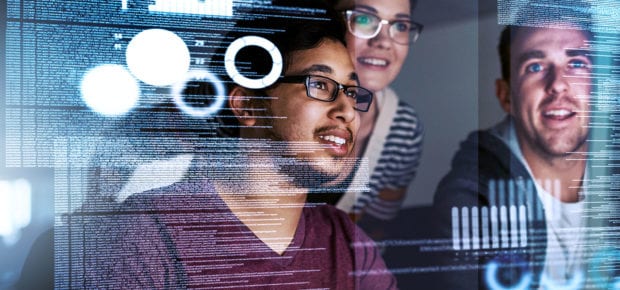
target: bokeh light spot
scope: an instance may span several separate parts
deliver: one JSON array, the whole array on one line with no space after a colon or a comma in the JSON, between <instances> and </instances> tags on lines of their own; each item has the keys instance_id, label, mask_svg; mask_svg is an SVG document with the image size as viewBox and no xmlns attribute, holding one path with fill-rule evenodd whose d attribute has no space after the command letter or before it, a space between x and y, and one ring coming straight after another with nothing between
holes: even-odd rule
<instances>
[{"instance_id":1,"label":"bokeh light spot","mask_svg":"<svg viewBox=\"0 0 620 290\"><path fill-rule=\"evenodd\" d=\"M131 110L137 103L140 93L140 89L138 83L129 72L123 66L109 64L96 67L88 71L83 77L80 88L82 97L85 103L95 112L108 116L112 116L121 115Z\"/></svg>"},{"instance_id":2,"label":"bokeh light spot","mask_svg":"<svg viewBox=\"0 0 620 290\"><path fill-rule=\"evenodd\" d=\"M129 42L126 52L126 59L127 65L131 73L138 79L150 85L157 86L167 86L175 83L181 80L189 70L190 64L190 55L188 47L181 38L174 33L167 30L159 29L148 29L139 33Z\"/></svg>"}]
</instances>

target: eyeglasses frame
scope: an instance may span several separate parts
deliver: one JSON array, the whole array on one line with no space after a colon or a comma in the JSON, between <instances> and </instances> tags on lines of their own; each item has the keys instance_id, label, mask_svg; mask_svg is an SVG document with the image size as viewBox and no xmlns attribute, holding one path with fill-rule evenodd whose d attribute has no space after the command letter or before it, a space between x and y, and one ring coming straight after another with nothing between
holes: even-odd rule
<instances>
[{"instance_id":1,"label":"eyeglasses frame","mask_svg":"<svg viewBox=\"0 0 620 290\"><path fill-rule=\"evenodd\" d=\"M390 39L394 40L396 44L406 45L415 43L419 37L425 25L419 23L412 20L386 20L371 12L357 10L355 9L349 9L342 12L345 17L348 29L350 33L359 38L364 39L371 39L377 36L380 32L384 24L390 25L389 33ZM376 31L372 35L368 36L359 35L354 33L350 23L350 18L353 12L368 14L376 17L380 20ZM409 42L405 43L397 42L394 38L391 31L391 25L397 22L409 22L411 25L409 32L417 30L417 34L414 38L410 38Z\"/></svg>"},{"instance_id":2,"label":"eyeglasses frame","mask_svg":"<svg viewBox=\"0 0 620 290\"><path fill-rule=\"evenodd\" d=\"M366 91L370 94L370 100L368 103L368 107L364 110L359 109L355 106L353 107L355 111L363 112L367 112L370 108L371 105L374 98L374 93L367 89L358 85L354 85L350 86L348 85L344 85L328 77L317 75L292 75L290 76L281 76L276 83L304 83L306 90L306 95L310 98L320 101L327 102L332 102L336 100L340 91L346 92L345 91L350 88L358 88L362 89ZM337 84L337 88L334 92L329 100L325 100L314 97L311 96L310 92L309 81L311 77L318 77L326 79L331 81Z\"/></svg>"}]
</instances>

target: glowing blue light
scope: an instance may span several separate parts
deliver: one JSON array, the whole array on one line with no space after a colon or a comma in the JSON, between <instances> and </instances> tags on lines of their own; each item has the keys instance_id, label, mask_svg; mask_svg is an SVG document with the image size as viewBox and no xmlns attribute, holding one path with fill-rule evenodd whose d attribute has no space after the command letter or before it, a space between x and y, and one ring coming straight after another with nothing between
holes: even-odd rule
<instances>
[{"instance_id":1,"label":"glowing blue light","mask_svg":"<svg viewBox=\"0 0 620 290\"><path fill-rule=\"evenodd\" d=\"M186 74L186 80L182 82L175 84L172 91L173 97L176 104L182 111L194 117L207 117L216 113L223 107L226 99L226 92L224 87L220 80L216 76L205 70L193 70ZM216 89L215 101L209 106L202 108L197 108L187 105L183 99L183 91L187 82L192 81L201 81L205 80L210 82Z\"/></svg>"},{"instance_id":2,"label":"glowing blue light","mask_svg":"<svg viewBox=\"0 0 620 290\"><path fill-rule=\"evenodd\" d=\"M590 260L589 273L588 278L595 282L596 286L601 289L607 289L620 290L620 277L611 277L609 272L603 271L600 269L609 269L611 265L617 264L620 259L620 250L615 249L611 248L604 248L599 250L594 254Z\"/></svg>"},{"instance_id":3,"label":"glowing blue light","mask_svg":"<svg viewBox=\"0 0 620 290\"><path fill-rule=\"evenodd\" d=\"M137 82L127 70L121 65L102 65L92 69L85 74L80 87L83 100L92 110L98 113L109 116L121 115L131 110L136 104L139 98L140 92L139 86Z\"/></svg>"},{"instance_id":4,"label":"glowing blue light","mask_svg":"<svg viewBox=\"0 0 620 290\"><path fill-rule=\"evenodd\" d=\"M149 29L141 32L131 39L127 47L126 54L126 59L127 65L131 73L138 79L150 85L157 86L166 86L171 85L181 80L188 71L190 66L190 53L188 47L181 38L171 31L160 29Z\"/></svg>"},{"instance_id":5,"label":"glowing blue light","mask_svg":"<svg viewBox=\"0 0 620 290\"><path fill-rule=\"evenodd\" d=\"M31 186L29 182L23 179L20 179L12 182L6 181L0 181L0 236L6 245L11 246L18 242L20 235L20 230L30 224L31 220Z\"/></svg>"},{"instance_id":6,"label":"glowing blue light","mask_svg":"<svg viewBox=\"0 0 620 290\"><path fill-rule=\"evenodd\" d=\"M497 279L497 273L500 266L498 262L492 261L487 265L485 274L485 278L486 282L490 289L497 290L523 290L528 289L532 281L532 275L529 271L524 274L515 286L505 286L500 283Z\"/></svg>"}]
</instances>

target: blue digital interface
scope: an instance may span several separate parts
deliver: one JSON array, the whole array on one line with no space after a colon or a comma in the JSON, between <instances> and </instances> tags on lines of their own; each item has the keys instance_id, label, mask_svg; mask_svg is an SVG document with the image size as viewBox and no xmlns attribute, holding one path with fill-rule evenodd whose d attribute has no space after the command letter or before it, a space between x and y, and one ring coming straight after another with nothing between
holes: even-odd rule
<instances>
[{"instance_id":1,"label":"blue digital interface","mask_svg":"<svg viewBox=\"0 0 620 290\"><path fill-rule=\"evenodd\" d=\"M539 29L580 30L587 38L579 48L560 43L562 55L548 58L532 43L528 54L515 61L516 48L510 48L509 94L517 98L518 89L532 87L560 74L571 87L589 87L589 92L561 102L561 95L532 109L544 116L544 126L562 131L561 122L569 118L586 118L587 149L583 152L566 152L566 158L586 160L584 169L570 187L579 189L579 202L560 202L564 184L559 181L569 169L560 169L554 178L536 179L539 168L525 165L522 176L503 178L482 173L485 168L460 168L453 155L468 143L455 143L441 156L424 155L428 148L439 147L443 137L458 135L461 141L468 133L448 130L457 126L450 116L459 97L423 102L413 99L427 135L417 178L427 178L425 168L442 167L431 188L417 191L414 182L405 186L406 195L425 195L428 203L410 206L404 197L377 201L401 187L376 188L385 178L377 169L396 170L403 160L390 156L380 162L371 157L402 153L414 138L400 140L390 148L372 145L375 131L391 128L382 138L388 139L407 129L381 120L381 113L372 116L366 139L357 139L355 150L371 154L339 156L340 167L305 158L309 154L331 150L352 141L336 133L324 134L314 142L291 141L273 134L249 140L226 134L249 126L225 122L233 116L228 101L235 85L260 92L266 101L291 61L270 38L283 30L269 25L249 27L244 24L273 21L325 21L326 10L293 6L270 0L155 0L67 1L5 0L2 4L0 139L0 289L21 289L38 275L58 289L112 287L117 285L88 267L110 254L119 236L88 238L116 214L124 221L141 221L124 230L138 237L130 246L171 256L149 264L123 255L106 257L120 262L109 271L166 268L166 281L143 285L210 288L251 287L305 289L320 272L330 279L391 276L404 289L620 289L620 82L620 1L616 0L504 0L492 1L492 13L481 9L490 1L467 1L479 10L463 19L428 24L419 40L404 50L416 56L413 71L431 67L434 59L465 58L466 48L440 47L444 37L458 37L457 26L477 36L468 43L478 48L475 59L452 64L444 71L468 71L456 79L474 75L482 85L501 81L496 45L501 35L486 36L485 20L491 15L493 27L513 26L512 41L521 41L525 31L536 33ZM321 262L292 270L286 267L298 253L315 251L320 258L325 248L307 249L291 237L292 250L267 259L278 266L247 274L243 268L265 258L257 253L269 252L247 241L277 239L264 233L280 229L282 217L266 213L261 209L280 206L276 201L209 200L218 206L192 204L195 192L244 191L249 180L265 189L263 195L287 196L290 192L280 184L290 182L310 190L306 208L317 208L346 199L349 192L370 209L341 213L340 217L350 216L365 233L363 241L341 239L354 252L353 265L360 251L376 252L385 270L358 271L355 267L344 276L322 273ZM207 176L215 185L191 182L180 205L156 218L157 230L139 224L154 210L139 207L132 212L120 207L145 192L157 192L165 203L171 198L158 190ZM327 1L378 17L381 41L368 40L369 47L393 40L397 29L393 15L372 9L373 0ZM407 61L391 86L401 96L408 84L434 88L460 86L434 73L414 80ZM440 180L460 179L459 174L477 176L469 191L486 194L472 203L462 201L457 188L442 188ZM403 49L393 42L388 54L352 60L361 78L360 68L389 66L380 60ZM523 148L525 142L543 143L549 140L524 140L518 123L508 137L490 147ZM271 226L250 236L229 232L226 223L244 223L251 235L253 225ZM314 167L341 168L335 187L321 187L332 180L315 172ZM393 207L399 214L392 220L367 217L376 201L378 211ZM411 18L416 20L426 6L452 6L457 0L443 0L436 3L418 3ZM520 151L506 164L511 170L529 162L528 152ZM311 94L317 85L306 79L289 85L307 89L307 97L325 101ZM272 63L267 72L252 72L254 58ZM481 72L485 62L496 68L498 80L486 78ZM347 84L337 82L336 95L360 83L357 75ZM548 74L516 84L515 74L532 75L543 72ZM563 71L553 61L567 54L573 58ZM383 93L373 92L379 109L391 102ZM249 48L259 51L248 63L237 58ZM257 277L277 277L275 284L252 284ZM530 108L527 103L517 109L498 108L502 116ZM346 24L348 47L355 43L350 19ZM476 94L471 100L481 111L486 100ZM481 163L487 161L477 148L469 157ZM291 173L280 180L265 168ZM265 109L268 120L287 120ZM308 231L306 239L333 235ZM164 236L162 243L150 243L150 235ZM493 95L475 83L475 93ZM456 193L438 198L434 190ZM356 26L375 19L359 17ZM304 229L314 221L304 215ZM380 192L365 200L364 192ZM577 70L587 65L587 77ZM355 111L361 122L370 122ZM493 37L492 46L482 41ZM478 124L477 116L466 122ZM576 108L581 101L588 109ZM432 111L435 105L445 111ZM225 190L216 184L229 184Z\"/></svg>"}]
</instances>

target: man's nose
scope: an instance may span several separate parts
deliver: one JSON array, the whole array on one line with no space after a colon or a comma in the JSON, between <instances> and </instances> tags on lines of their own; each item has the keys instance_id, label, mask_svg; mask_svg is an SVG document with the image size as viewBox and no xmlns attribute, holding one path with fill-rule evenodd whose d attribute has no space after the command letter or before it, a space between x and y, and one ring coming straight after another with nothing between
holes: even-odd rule
<instances>
[{"instance_id":1,"label":"man's nose","mask_svg":"<svg viewBox=\"0 0 620 290\"><path fill-rule=\"evenodd\" d=\"M569 79L565 76L565 72L559 67L555 66L549 69L549 73L547 77L547 92L550 94L557 94L562 93L566 91L570 88L570 84L568 82Z\"/></svg>"},{"instance_id":2,"label":"man's nose","mask_svg":"<svg viewBox=\"0 0 620 290\"><path fill-rule=\"evenodd\" d=\"M336 99L332 102L333 106L330 112L330 117L341 120L345 123L350 123L354 121L357 115L357 111L354 110L355 104L355 99L351 98L352 97L347 96L343 90L339 90Z\"/></svg>"}]
</instances>

